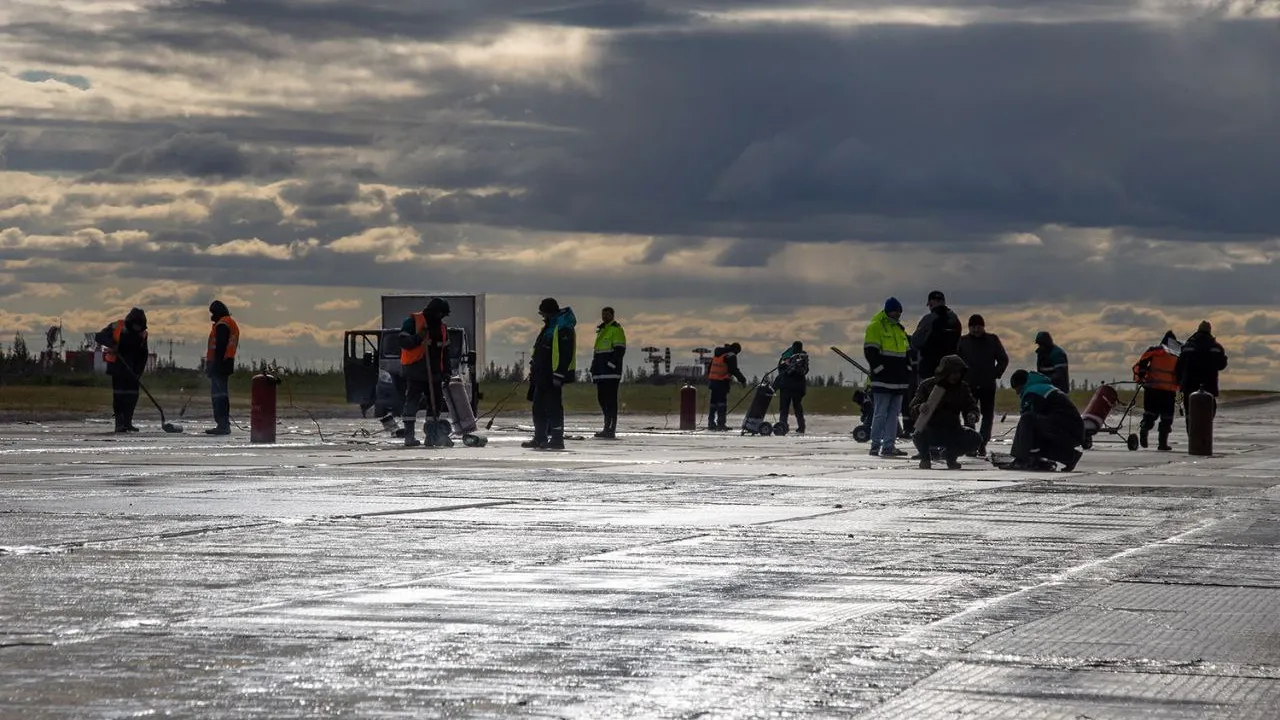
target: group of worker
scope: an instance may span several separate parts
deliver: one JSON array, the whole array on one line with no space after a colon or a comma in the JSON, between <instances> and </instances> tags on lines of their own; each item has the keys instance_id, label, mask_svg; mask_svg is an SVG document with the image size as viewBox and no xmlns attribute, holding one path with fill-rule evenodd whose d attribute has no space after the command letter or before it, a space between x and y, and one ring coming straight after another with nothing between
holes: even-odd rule
<instances>
[{"instance_id":1,"label":"group of worker","mask_svg":"<svg viewBox=\"0 0 1280 720\"><path fill-rule=\"evenodd\" d=\"M122 318L106 326L95 335L95 341L104 348L104 357L112 384L114 427L116 433L139 432L133 421L141 387L141 378L147 367L149 356L147 318L144 309L134 307ZM215 426L205 431L208 435L227 435L231 434L229 379L235 370L235 362L241 331L226 305L221 300L214 300L209 307L211 323L205 359L205 372L210 381L212 407Z\"/></svg>"}]
</instances>

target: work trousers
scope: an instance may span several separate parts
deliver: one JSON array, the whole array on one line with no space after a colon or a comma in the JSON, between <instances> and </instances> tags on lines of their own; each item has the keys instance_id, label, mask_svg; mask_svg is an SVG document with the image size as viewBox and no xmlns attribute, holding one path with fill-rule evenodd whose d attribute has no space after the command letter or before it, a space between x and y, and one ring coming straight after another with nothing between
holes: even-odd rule
<instances>
[{"instance_id":1,"label":"work trousers","mask_svg":"<svg viewBox=\"0 0 1280 720\"><path fill-rule=\"evenodd\" d=\"M550 381L536 382L532 389L533 403L534 443L544 444L548 442L563 443L564 431L563 388Z\"/></svg>"},{"instance_id":2,"label":"work trousers","mask_svg":"<svg viewBox=\"0 0 1280 720\"><path fill-rule=\"evenodd\" d=\"M425 409L431 416L431 399L428 393L428 382L426 378L409 376L405 378L406 384L406 390L403 420L410 422L416 421L416 417L420 409ZM447 415L447 406L444 399L445 386L441 377L436 377L433 391L435 396L437 413Z\"/></svg>"},{"instance_id":3,"label":"work trousers","mask_svg":"<svg viewBox=\"0 0 1280 720\"><path fill-rule=\"evenodd\" d=\"M1158 424L1159 435L1163 438L1167 438L1172 428L1176 405L1176 395L1175 391L1144 388L1144 401L1143 414L1140 424L1140 431L1147 433Z\"/></svg>"},{"instance_id":4,"label":"work trousers","mask_svg":"<svg viewBox=\"0 0 1280 720\"><path fill-rule=\"evenodd\" d=\"M975 450L973 436L962 427L957 425L945 425L938 427L930 425L914 434L913 442L918 452L925 458L930 457L931 449L939 447L944 448L943 457L948 461L956 461L961 454L969 454Z\"/></svg>"},{"instance_id":5,"label":"work trousers","mask_svg":"<svg viewBox=\"0 0 1280 720\"><path fill-rule=\"evenodd\" d=\"M616 431L619 408L619 399L620 379L596 380L597 398L603 416L604 430Z\"/></svg>"},{"instance_id":6,"label":"work trousers","mask_svg":"<svg viewBox=\"0 0 1280 720\"><path fill-rule=\"evenodd\" d=\"M124 369L120 369L111 376L113 395L113 411L115 418L115 426L117 431L131 428L134 414L139 398L139 381Z\"/></svg>"},{"instance_id":7,"label":"work trousers","mask_svg":"<svg viewBox=\"0 0 1280 720\"><path fill-rule=\"evenodd\" d=\"M229 376L218 374L209 375L213 416L217 429L229 430L230 422Z\"/></svg>"},{"instance_id":8,"label":"work trousers","mask_svg":"<svg viewBox=\"0 0 1280 720\"><path fill-rule=\"evenodd\" d=\"M709 381L709 391L710 395L709 408L708 430L727 429L727 420L728 398L732 380L726 379Z\"/></svg>"},{"instance_id":9,"label":"work trousers","mask_svg":"<svg viewBox=\"0 0 1280 720\"><path fill-rule=\"evenodd\" d=\"M994 420L995 404L997 389L994 385L989 386L973 386L971 390L978 402L981 415L981 420L979 428L979 433L982 439L982 449L991 441Z\"/></svg>"},{"instance_id":10,"label":"work trousers","mask_svg":"<svg viewBox=\"0 0 1280 720\"><path fill-rule=\"evenodd\" d=\"M1036 457L1064 464L1069 463L1073 457L1078 442L1072 435L1056 425L1050 417L1029 412L1021 415L1013 440L1012 453L1016 461L1031 462Z\"/></svg>"},{"instance_id":11,"label":"work trousers","mask_svg":"<svg viewBox=\"0 0 1280 720\"><path fill-rule=\"evenodd\" d=\"M804 393L795 393L784 391L778 391L780 406L779 412L780 420L784 425L787 424L789 413L793 407L796 419L796 431L800 433L805 432L805 418L802 404Z\"/></svg>"},{"instance_id":12,"label":"work trousers","mask_svg":"<svg viewBox=\"0 0 1280 720\"><path fill-rule=\"evenodd\" d=\"M898 431L897 419L901 413L904 399L900 393L873 391L873 415L871 431L871 450L877 452L885 452L894 450Z\"/></svg>"}]
</instances>

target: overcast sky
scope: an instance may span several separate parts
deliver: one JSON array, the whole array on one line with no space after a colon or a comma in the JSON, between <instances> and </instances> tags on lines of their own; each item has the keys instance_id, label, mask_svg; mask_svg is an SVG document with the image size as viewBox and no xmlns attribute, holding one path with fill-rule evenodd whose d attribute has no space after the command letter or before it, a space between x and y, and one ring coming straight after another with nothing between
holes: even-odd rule
<instances>
[{"instance_id":1,"label":"overcast sky","mask_svg":"<svg viewBox=\"0 0 1280 720\"><path fill-rule=\"evenodd\" d=\"M488 292L490 358L507 363L532 341L538 299L549 294L578 311L584 359L601 305L615 305L633 345L670 346L678 363L699 345L739 340L748 372L763 372L794 338L811 346L819 373L845 369L826 346L859 351L866 322L890 294L901 299L913 326L931 289L942 289L962 318L979 311L1021 365L1029 361L1035 330L1052 330L1080 375L1115 379L1170 327L1183 339L1207 317L1232 356L1228 387L1280 387L1277 262L1280 251L1280 0L1054 0L771 2L755 0L4 0L0 19L0 334L24 332L35 346L58 317L73 341L138 304L148 311L153 336L186 340L174 355L192 359L202 351L211 299L223 298L243 327L242 354L302 364L338 360L342 329L375 325L383 291L446 290Z\"/></svg>"}]
</instances>

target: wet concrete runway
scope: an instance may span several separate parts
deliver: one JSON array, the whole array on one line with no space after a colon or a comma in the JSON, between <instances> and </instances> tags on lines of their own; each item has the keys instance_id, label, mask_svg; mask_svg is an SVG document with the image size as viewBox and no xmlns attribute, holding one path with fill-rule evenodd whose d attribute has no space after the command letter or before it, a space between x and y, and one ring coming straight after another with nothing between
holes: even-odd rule
<instances>
[{"instance_id":1,"label":"wet concrete runway","mask_svg":"<svg viewBox=\"0 0 1280 720\"><path fill-rule=\"evenodd\" d=\"M324 421L326 444L307 423L281 429L278 446L250 446L244 433L226 439L152 432L117 438L99 424L7 425L0 433L0 718L248 717L899 718L1275 718L1280 704L1280 488L1280 406L1222 411L1214 459L1126 449L1101 441L1074 474L1016 474L967 459L963 471L919 471L912 462L875 459L846 437L848 421L816 420L808 437L760 438L701 433L624 432L618 442L576 441L563 454L521 451L519 431L493 433L486 449L400 450L392 440L351 436L374 422Z\"/></svg>"}]
</instances>

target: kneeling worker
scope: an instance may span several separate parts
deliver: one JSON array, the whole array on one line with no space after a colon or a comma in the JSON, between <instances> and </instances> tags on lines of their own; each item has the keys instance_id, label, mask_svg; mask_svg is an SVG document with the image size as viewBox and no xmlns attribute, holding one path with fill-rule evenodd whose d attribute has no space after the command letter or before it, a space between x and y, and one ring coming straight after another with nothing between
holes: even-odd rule
<instances>
[{"instance_id":1,"label":"kneeling worker","mask_svg":"<svg viewBox=\"0 0 1280 720\"><path fill-rule=\"evenodd\" d=\"M1014 459L1013 469L1034 469L1042 459L1062 464L1064 473L1073 471L1084 453L1078 448L1084 443L1084 425L1080 413L1066 393L1056 387L1044 374L1019 369L1011 377L1011 385L1020 398L1021 414L1014 438L1012 452Z\"/></svg>"},{"instance_id":2,"label":"kneeling worker","mask_svg":"<svg viewBox=\"0 0 1280 720\"><path fill-rule=\"evenodd\" d=\"M947 355L940 360L933 376L921 382L910 405L912 416L915 420L914 442L920 454L919 468L931 469L931 448L943 446L947 469L960 469L958 457L976 449L979 439L973 427L978 421L980 405L963 379L968 367L958 355ZM935 388L943 390L940 397L932 398Z\"/></svg>"}]
</instances>

